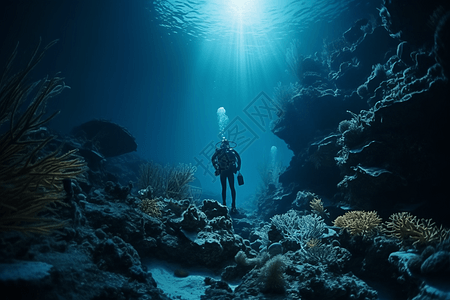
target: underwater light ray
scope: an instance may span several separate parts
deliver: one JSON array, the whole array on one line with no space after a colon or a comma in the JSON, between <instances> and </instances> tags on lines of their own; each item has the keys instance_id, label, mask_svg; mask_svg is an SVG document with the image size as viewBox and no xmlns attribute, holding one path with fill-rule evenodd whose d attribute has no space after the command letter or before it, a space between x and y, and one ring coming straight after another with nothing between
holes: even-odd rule
<instances>
[{"instance_id":1,"label":"underwater light ray","mask_svg":"<svg viewBox=\"0 0 450 300\"><path fill-rule=\"evenodd\" d=\"M319 22L332 22L342 13L354 5L358 0L340 1L330 4L330 0L281 0L277 1L261 0L253 0L243 1L231 0L227 1L221 0L198 1L192 0L162 0L153 2L153 9L158 13L153 15L158 24L172 31L177 31L180 35L189 33L189 37L210 41L219 40L223 42L233 41L232 37L236 29L234 22L242 23L241 32L248 33L250 30L255 37L261 38L268 33L276 33L272 39L276 40L294 37L308 28ZM178 15L186 25L182 26L169 16ZM236 8L231 10L230 6Z\"/></svg>"}]
</instances>

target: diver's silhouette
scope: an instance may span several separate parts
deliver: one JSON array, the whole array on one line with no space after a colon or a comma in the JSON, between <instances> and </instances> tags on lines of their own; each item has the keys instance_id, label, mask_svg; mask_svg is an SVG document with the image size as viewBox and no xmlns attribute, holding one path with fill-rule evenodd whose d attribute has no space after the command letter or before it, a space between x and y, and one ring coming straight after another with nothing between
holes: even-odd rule
<instances>
[{"instance_id":1,"label":"diver's silhouette","mask_svg":"<svg viewBox=\"0 0 450 300\"><path fill-rule=\"evenodd\" d=\"M211 159L213 165L215 169L215 174L216 176L220 175L220 180L222 188L222 195L223 205L226 205L226 182L228 178L228 180L231 191L232 199L232 207L231 212L236 214L236 192L234 184L234 174L240 170L241 166L241 159L239 155L235 150L230 147L230 142L224 138L220 143L220 147L217 147L219 143L216 145L216 149L214 154Z\"/></svg>"}]
</instances>

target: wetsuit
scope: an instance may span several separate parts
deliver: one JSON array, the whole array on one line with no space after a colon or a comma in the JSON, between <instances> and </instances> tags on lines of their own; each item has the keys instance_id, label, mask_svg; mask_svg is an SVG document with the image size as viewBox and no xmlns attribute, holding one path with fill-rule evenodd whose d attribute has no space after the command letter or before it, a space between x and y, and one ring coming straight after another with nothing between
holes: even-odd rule
<instances>
[{"instance_id":1,"label":"wetsuit","mask_svg":"<svg viewBox=\"0 0 450 300\"><path fill-rule=\"evenodd\" d=\"M241 169L241 159L238 153L234 149L228 148L221 148L217 149L211 159L213 165L219 172L222 189L222 195L223 205L226 205L226 184L227 178L230 187L232 199L232 209L236 210L236 192L234 184L234 174Z\"/></svg>"}]
</instances>

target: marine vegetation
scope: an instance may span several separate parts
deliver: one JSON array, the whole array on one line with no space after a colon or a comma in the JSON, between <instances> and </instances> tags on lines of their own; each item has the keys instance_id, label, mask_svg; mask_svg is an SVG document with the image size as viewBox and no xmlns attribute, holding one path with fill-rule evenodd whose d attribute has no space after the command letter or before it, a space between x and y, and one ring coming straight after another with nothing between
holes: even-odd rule
<instances>
[{"instance_id":1,"label":"marine vegetation","mask_svg":"<svg viewBox=\"0 0 450 300\"><path fill-rule=\"evenodd\" d=\"M271 222L284 237L288 240L297 242L303 249L309 240L313 239L319 239L325 231L325 224L322 218L319 216L311 214L302 216L295 210L291 209L287 213L280 215L276 215L271 218Z\"/></svg>"},{"instance_id":2,"label":"marine vegetation","mask_svg":"<svg viewBox=\"0 0 450 300\"><path fill-rule=\"evenodd\" d=\"M358 235L367 236L371 235L377 231L382 220L375 211L350 211L341 216L337 217L333 222L334 225L341 228L346 230L352 235Z\"/></svg>"},{"instance_id":3,"label":"marine vegetation","mask_svg":"<svg viewBox=\"0 0 450 300\"><path fill-rule=\"evenodd\" d=\"M312 212L323 217L325 216L329 217L329 212L324 208L322 200L317 198L314 198L314 199L310 201L310 205Z\"/></svg>"},{"instance_id":4,"label":"marine vegetation","mask_svg":"<svg viewBox=\"0 0 450 300\"><path fill-rule=\"evenodd\" d=\"M390 220L385 223L382 231L389 236L399 239L403 243L412 242L412 245L423 244L428 244L434 242L441 242L450 237L450 231L441 226L437 227L435 223L430 219L419 219L408 212L398 212L400 213L395 213L390 216Z\"/></svg>"},{"instance_id":5,"label":"marine vegetation","mask_svg":"<svg viewBox=\"0 0 450 300\"><path fill-rule=\"evenodd\" d=\"M311 239L306 243L307 247L305 247L304 251L300 252L304 261L310 263L326 265L326 266L334 268L337 267L338 269L343 267L343 262L350 259L351 254L347 251L342 248L334 246L331 244L327 244L323 243L318 239Z\"/></svg>"},{"instance_id":6,"label":"marine vegetation","mask_svg":"<svg viewBox=\"0 0 450 300\"><path fill-rule=\"evenodd\" d=\"M286 50L286 54L285 58L290 70L291 71L293 75L297 76L298 81L299 80L300 82L303 76L303 72L301 63L303 59L303 56L300 51L301 47L300 41L296 39L292 43L291 41L290 47Z\"/></svg>"},{"instance_id":7,"label":"marine vegetation","mask_svg":"<svg viewBox=\"0 0 450 300\"><path fill-rule=\"evenodd\" d=\"M285 292L286 284L285 275L284 275L286 267L286 262L284 256L278 255L269 260L261 269L260 274L260 280L263 284L262 289L265 293L274 293L281 294Z\"/></svg>"},{"instance_id":8,"label":"marine vegetation","mask_svg":"<svg viewBox=\"0 0 450 300\"><path fill-rule=\"evenodd\" d=\"M158 164L151 161L152 162L145 163L140 166L139 179L138 184L138 188L145 189L150 186L154 194L158 188L162 189L163 183L163 170L162 166Z\"/></svg>"},{"instance_id":9,"label":"marine vegetation","mask_svg":"<svg viewBox=\"0 0 450 300\"><path fill-rule=\"evenodd\" d=\"M185 164L181 163L176 166L165 165L164 167L154 162L151 162L141 165L140 169L139 188L145 189L146 188L151 187L153 196L158 197L160 196L179 200L188 198L190 192L189 183L195 180L194 176L197 169L196 167L189 164Z\"/></svg>"},{"instance_id":10,"label":"marine vegetation","mask_svg":"<svg viewBox=\"0 0 450 300\"><path fill-rule=\"evenodd\" d=\"M42 216L41 212L50 211L56 214L55 203L62 204L63 194L63 180L79 177L85 170L85 163L80 157L76 156L76 149L63 154L57 149L52 152L46 152L46 147L54 137L50 136L43 138L37 134L47 122L54 118L59 112L47 115L45 109L49 99L61 93L66 86L60 77L46 78L34 83L27 83L27 76L42 58L44 54L56 41L52 41L41 53L38 45L26 67L15 74L11 75L12 64L17 54L17 46L9 59L0 81L0 128L2 133L0 139L0 231L15 231L41 233L47 233L54 229L64 226L64 222ZM29 107L23 109L27 102Z\"/></svg>"},{"instance_id":11,"label":"marine vegetation","mask_svg":"<svg viewBox=\"0 0 450 300\"><path fill-rule=\"evenodd\" d=\"M280 117L293 106L292 98L295 96L298 91L299 87L298 83L293 84L291 83L288 85L284 85L279 82L277 86L274 88L273 97L277 104L279 105L280 109L276 113L278 117Z\"/></svg>"}]
</instances>

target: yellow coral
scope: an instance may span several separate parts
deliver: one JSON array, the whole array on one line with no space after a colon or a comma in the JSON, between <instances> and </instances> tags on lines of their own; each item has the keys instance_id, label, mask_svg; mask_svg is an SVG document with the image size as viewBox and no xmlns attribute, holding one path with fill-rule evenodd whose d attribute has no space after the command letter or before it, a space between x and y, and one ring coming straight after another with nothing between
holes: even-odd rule
<instances>
[{"instance_id":1,"label":"yellow coral","mask_svg":"<svg viewBox=\"0 0 450 300\"><path fill-rule=\"evenodd\" d=\"M160 217L161 215L161 211L160 206L157 199L149 199L145 198L147 199L142 200L141 205L141 209L142 211L150 216L155 217Z\"/></svg>"},{"instance_id":2,"label":"yellow coral","mask_svg":"<svg viewBox=\"0 0 450 300\"><path fill-rule=\"evenodd\" d=\"M324 216L329 216L329 214L325 208L324 208L322 200L317 198L314 198L314 199L310 201L310 206L313 212L319 215Z\"/></svg>"},{"instance_id":3,"label":"yellow coral","mask_svg":"<svg viewBox=\"0 0 450 300\"><path fill-rule=\"evenodd\" d=\"M334 226L340 227L349 231L353 235L368 235L373 233L378 227L382 220L375 211L365 212L367 211L350 211L345 214L336 218L333 222Z\"/></svg>"},{"instance_id":4,"label":"yellow coral","mask_svg":"<svg viewBox=\"0 0 450 300\"><path fill-rule=\"evenodd\" d=\"M437 227L431 219L419 219L407 212L402 212L398 213L395 213L390 216L390 221L386 222L384 225L383 231L389 236L394 237L404 242L411 239L413 245L420 244L425 244L435 242L439 242L449 238L449 231L442 227Z\"/></svg>"},{"instance_id":5,"label":"yellow coral","mask_svg":"<svg viewBox=\"0 0 450 300\"><path fill-rule=\"evenodd\" d=\"M322 245L321 241L319 239L313 238L314 239L310 239L307 243L307 245L309 248L320 247Z\"/></svg>"}]
</instances>

